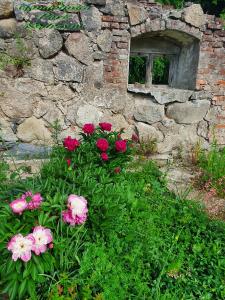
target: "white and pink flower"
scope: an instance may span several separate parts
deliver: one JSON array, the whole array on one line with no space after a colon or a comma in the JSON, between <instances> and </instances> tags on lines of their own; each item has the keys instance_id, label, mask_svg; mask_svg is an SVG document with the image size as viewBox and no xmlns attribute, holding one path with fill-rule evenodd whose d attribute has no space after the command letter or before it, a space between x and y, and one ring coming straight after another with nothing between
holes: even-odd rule
<instances>
[{"instance_id":1,"label":"white and pink flower","mask_svg":"<svg viewBox=\"0 0 225 300\"><path fill-rule=\"evenodd\" d=\"M20 216L23 212L23 211L27 209L27 204L26 200L21 198L22 199L17 199L11 202L10 205L10 206L12 210L15 214L20 214Z\"/></svg>"},{"instance_id":2,"label":"white and pink flower","mask_svg":"<svg viewBox=\"0 0 225 300\"><path fill-rule=\"evenodd\" d=\"M32 238L34 240L34 244L32 246L32 250L36 255L40 255L42 253L46 252L48 248L48 246L53 240L52 234L50 229L40 226L38 226L34 228L33 233L28 235L28 237Z\"/></svg>"},{"instance_id":3,"label":"white and pink flower","mask_svg":"<svg viewBox=\"0 0 225 300\"><path fill-rule=\"evenodd\" d=\"M23 235L19 234L17 234L10 240L8 244L7 249L12 252L12 259L15 261L17 261L17 259L21 259L22 261L27 262L31 259L31 251L34 244L34 238L30 236L24 237Z\"/></svg>"},{"instance_id":4,"label":"white and pink flower","mask_svg":"<svg viewBox=\"0 0 225 300\"><path fill-rule=\"evenodd\" d=\"M33 210L38 208L41 204L43 200L43 199L40 193L37 193L33 195L32 192L29 191L27 192L21 196L21 198L15 200L10 203L10 206L13 212L20 215L26 210Z\"/></svg>"},{"instance_id":5,"label":"white and pink flower","mask_svg":"<svg viewBox=\"0 0 225 300\"><path fill-rule=\"evenodd\" d=\"M87 218L88 209L87 206L87 201L84 197L75 195L70 195L68 198L68 203L67 205L68 209L62 212L63 221L66 223L68 223L73 226L85 223L85 222Z\"/></svg>"}]
</instances>

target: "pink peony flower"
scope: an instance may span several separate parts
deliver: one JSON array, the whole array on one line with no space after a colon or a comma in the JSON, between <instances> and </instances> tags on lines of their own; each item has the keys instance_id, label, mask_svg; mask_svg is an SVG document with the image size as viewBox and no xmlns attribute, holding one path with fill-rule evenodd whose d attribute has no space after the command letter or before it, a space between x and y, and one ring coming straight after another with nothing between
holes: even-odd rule
<instances>
[{"instance_id":1,"label":"pink peony flower","mask_svg":"<svg viewBox=\"0 0 225 300\"><path fill-rule=\"evenodd\" d=\"M101 157L103 161L108 161L109 158L107 153L103 152L102 154L101 152Z\"/></svg>"},{"instance_id":2,"label":"pink peony flower","mask_svg":"<svg viewBox=\"0 0 225 300\"><path fill-rule=\"evenodd\" d=\"M70 195L68 199L68 205L67 203L68 208L67 210L62 212L63 221L66 223L70 223L69 224L74 226L75 225L82 224L86 221L87 217L87 211L88 213L87 204L87 200L83 197L75 195Z\"/></svg>"},{"instance_id":3,"label":"pink peony flower","mask_svg":"<svg viewBox=\"0 0 225 300\"><path fill-rule=\"evenodd\" d=\"M80 144L78 140L76 139L72 139L71 136L68 136L68 137L64 139L64 143L63 143L65 148L69 151L73 151L78 147L79 147Z\"/></svg>"},{"instance_id":4,"label":"pink peony flower","mask_svg":"<svg viewBox=\"0 0 225 300\"><path fill-rule=\"evenodd\" d=\"M27 203L25 199L21 198L22 199L17 199L10 203L10 206L12 210L15 214L20 214L20 215L22 214L25 209L26 211L27 205Z\"/></svg>"},{"instance_id":5,"label":"pink peony flower","mask_svg":"<svg viewBox=\"0 0 225 300\"><path fill-rule=\"evenodd\" d=\"M108 147L109 149L109 144L107 140L103 138L99 138L96 143L96 145L100 151L104 152L107 151Z\"/></svg>"},{"instance_id":6,"label":"pink peony flower","mask_svg":"<svg viewBox=\"0 0 225 300\"><path fill-rule=\"evenodd\" d=\"M30 236L24 237L20 234L17 234L10 240L7 246L7 249L12 252L12 258L15 262L19 258L25 262L28 262L31 258L31 251L34 244L34 240L33 237Z\"/></svg>"},{"instance_id":7,"label":"pink peony flower","mask_svg":"<svg viewBox=\"0 0 225 300\"><path fill-rule=\"evenodd\" d=\"M112 127L112 124L111 123L103 122L104 123L99 123L99 125L103 131L111 131Z\"/></svg>"},{"instance_id":8,"label":"pink peony flower","mask_svg":"<svg viewBox=\"0 0 225 300\"><path fill-rule=\"evenodd\" d=\"M41 204L43 199L40 194L41 193L38 193L33 195L32 194L30 202L28 202L27 209L29 210L33 210L38 208Z\"/></svg>"},{"instance_id":9,"label":"pink peony flower","mask_svg":"<svg viewBox=\"0 0 225 300\"><path fill-rule=\"evenodd\" d=\"M93 134L95 130L95 128L94 124L88 123L89 124L85 124L82 129L84 133L89 134Z\"/></svg>"},{"instance_id":10,"label":"pink peony flower","mask_svg":"<svg viewBox=\"0 0 225 300\"><path fill-rule=\"evenodd\" d=\"M79 225L85 223L85 222L87 218L87 214L79 215L77 215L73 216L72 210L69 209L62 212L63 221L66 223L68 223L72 226Z\"/></svg>"},{"instance_id":11,"label":"pink peony flower","mask_svg":"<svg viewBox=\"0 0 225 300\"><path fill-rule=\"evenodd\" d=\"M118 152L126 152L127 148L127 142L124 140L117 140L115 143L115 147Z\"/></svg>"},{"instance_id":12,"label":"pink peony flower","mask_svg":"<svg viewBox=\"0 0 225 300\"><path fill-rule=\"evenodd\" d=\"M32 234L28 235L29 237L33 238L34 242L34 243L32 246L32 250L36 255L40 255L42 253L46 252L48 247L48 243L49 245L53 240L52 234L50 229L45 228L41 226L36 226L38 227L35 227Z\"/></svg>"}]
</instances>

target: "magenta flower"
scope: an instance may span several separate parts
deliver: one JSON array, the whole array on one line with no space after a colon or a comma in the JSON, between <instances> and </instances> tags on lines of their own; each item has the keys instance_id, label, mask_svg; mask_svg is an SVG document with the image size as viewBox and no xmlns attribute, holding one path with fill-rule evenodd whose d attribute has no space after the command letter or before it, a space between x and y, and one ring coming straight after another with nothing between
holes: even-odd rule
<instances>
[{"instance_id":1,"label":"magenta flower","mask_svg":"<svg viewBox=\"0 0 225 300\"><path fill-rule=\"evenodd\" d=\"M48 244L52 243L53 239L52 234L50 229L45 228L41 226L38 226L34 228L33 233L28 235L29 237L33 238L34 242L34 243L32 246L32 250L36 255L40 255L42 253L46 252L48 248Z\"/></svg>"},{"instance_id":2,"label":"magenta flower","mask_svg":"<svg viewBox=\"0 0 225 300\"><path fill-rule=\"evenodd\" d=\"M108 161L109 158L107 153L103 152L104 153L100 153L102 154L100 155L102 160L104 161Z\"/></svg>"},{"instance_id":3,"label":"magenta flower","mask_svg":"<svg viewBox=\"0 0 225 300\"><path fill-rule=\"evenodd\" d=\"M36 209L41 205L43 198L42 198L40 193L36 193L38 194L35 194L31 196L31 200L28 203L27 208L28 210L32 210Z\"/></svg>"},{"instance_id":4,"label":"magenta flower","mask_svg":"<svg viewBox=\"0 0 225 300\"><path fill-rule=\"evenodd\" d=\"M90 135L94 133L95 129L95 128L94 124L90 123L86 124L85 124L82 129L84 133L89 134L90 134Z\"/></svg>"},{"instance_id":5,"label":"magenta flower","mask_svg":"<svg viewBox=\"0 0 225 300\"><path fill-rule=\"evenodd\" d=\"M127 141L125 140L117 140L115 143L115 147L118 152L126 152L127 148Z\"/></svg>"},{"instance_id":6,"label":"magenta flower","mask_svg":"<svg viewBox=\"0 0 225 300\"><path fill-rule=\"evenodd\" d=\"M26 200L21 198L22 199L17 199L11 202L10 205L11 208L14 213L17 214L21 215L22 214L25 209L26 211L27 205L27 204Z\"/></svg>"},{"instance_id":7,"label":"magenta flower","mask_svg":"<svg viewBox=\"0 0 225 300\"><path fill-rule=\"evenodd\" d=\"M28 262L31 258L31 251L34 244L34 240L32 236L23 237L23 235L19 234L17 234L10 240L8 244L7 249L12 252L12 259L16 262L18 258L25 262Z\"/></svg>"},{"instance_id":8,"label":"magenta flower","mask_svg":"<svg viewBox=\"0 0 225 300\"><path fill-rule=\"evenodd\" d=\"M68 199L68 205L67 203L68 208L67 210L62 212L63 221L66 223L70 223L69 224L74 226L75 225L82 224L86 221L87 217L88 208L87 207L87 201L84 197L75 195L70 195Z\"/></svg>"}]
</instances>

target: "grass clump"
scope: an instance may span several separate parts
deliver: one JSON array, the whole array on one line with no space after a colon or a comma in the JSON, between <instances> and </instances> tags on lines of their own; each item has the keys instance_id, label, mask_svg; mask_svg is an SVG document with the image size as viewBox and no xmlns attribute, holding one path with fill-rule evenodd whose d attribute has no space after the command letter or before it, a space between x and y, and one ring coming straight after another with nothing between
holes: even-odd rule
<instances>
[{"instance_id":1,"label":"grass clump","mask_svg":"<svg viewBox=\"0 0 225 300\"><path fill-rule=\"evenodd\" d=\"M5 183L6 188L0 187L1 200L0 219L0 255L1 291L9 295L11 299L87 300L164 299L224 299L225 295L224 281L225 271L224 253L225 226L222 222L210 221L197 205L176 196L167 189L164 177L153 162L139 164L135 172L131 161L127 172L126 165L131 156L128 141L126 151L122 152L115 151L115 141L120 140L120 133L98 129L89 134L85 133L83 141L71 151L73 144L70 139L64 140L64 147L60 146L55 147L50 160L42 169L37 177L24 180L17 180L14 185ZM20 260L12 261L11 254L6 247L10 238L19 232L25 235L30 232L30 227L41 225L51 230L53 237L53 246L39 256L33 255L27 263ZM88 217L85 223L81 225L71 226L63 221L61 214L66 207L66 200L70 194L83 195L88 201ZM20 215L12 213L8 204L26 191L40 192L44 199L38 209L24 212ZM96 141L100 138L107 139L109 145L106 151L109 159L104 161L100 156L101 152L96 146Z\"/></svg>"},{"instance_id":2,"label":"grass clump","mask_svg":"<svg viewBox=\"0 0 225 300\"><path fill-rule=\"evenodd\" d=\"M225 148L220 149L215 141L211 148L209 152L200 151L198 155L197 163L200 168L201 172L200 177L198 181L201 187L205 188L208 191L214 194L217 194L218 196L225 197Z\"/></svg>"}]
</instances>

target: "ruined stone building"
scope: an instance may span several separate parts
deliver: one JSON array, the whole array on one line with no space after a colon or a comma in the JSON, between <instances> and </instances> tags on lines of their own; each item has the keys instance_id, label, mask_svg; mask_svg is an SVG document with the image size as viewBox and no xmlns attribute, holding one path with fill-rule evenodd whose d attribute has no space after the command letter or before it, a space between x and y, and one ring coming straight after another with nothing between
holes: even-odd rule
<instances>
[{"instance_id":1,"label":"ruined stone building","mask_svg":"<svg viewBox=\"0 0 225 300\"><path fill-rule=\"evenodd\" d=\"M213 16L204 14L200 5L190 4L181 10L159 4L152 0L131 1L115 0L89 0L85 1L65 0L64 4L70 6L62 10L53 1L37 1L36 4L56 7L47 15L31 2L18 0L0 0L0 51L5 59L10 59L14 62L0 69L0 113L1 135L6 142L41 144L51 144L51 125L57 118L61 126L61 138L69 135L76 136L83 124L92 122L97 124L101 121L110 121L116 129L125 128L125 137L130 138L133 132L138 133L141 139L157 139L158 154L165 155L174 153L181 147L186 150L199 141L205 148L215 137L220 145L225 145L225 31L223 21ZM145 57L145 67L144 82L129 84L129 62L132 56ZM166 57L169 62L168 75L164 85L154 83L152 77L153 62L156 57ZM27 29L27 23L44 25L38 29ZM74 12L73 6L80 4L89 6ZM21 63L15 63L17 57L23 58ZM49 17L53 14L57 14L56 19ZM67 24L75 24L80 25L74 27ZM54 24L50 30L47 25Z\"/></svg>"}]
</instances>

